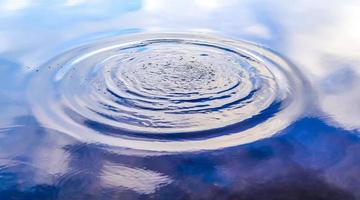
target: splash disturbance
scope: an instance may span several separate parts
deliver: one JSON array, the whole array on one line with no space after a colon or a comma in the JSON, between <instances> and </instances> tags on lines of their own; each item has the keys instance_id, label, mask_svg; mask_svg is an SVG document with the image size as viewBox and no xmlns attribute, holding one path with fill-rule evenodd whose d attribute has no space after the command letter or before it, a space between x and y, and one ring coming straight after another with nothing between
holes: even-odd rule
<instances>
[{"instance_id":1,"label":"splash disturbance","mask_svg":"<svg viewBox=\"0 0 360 200\"><path fill-rule=\"evenodd\" d=\"M274 52L251 43L204 35L165 33L154 33L118 37L82 46L64 53L45 63L39 72L35 74L29 85L31 93L29 96L35 117L45 126L65 133L83 141L140 150L175 152L218 149L247 143L271 136L286 127L299 116L304 107L303 92L303 80L298 75L296 69Z\"/></svg>"}]
</instances>

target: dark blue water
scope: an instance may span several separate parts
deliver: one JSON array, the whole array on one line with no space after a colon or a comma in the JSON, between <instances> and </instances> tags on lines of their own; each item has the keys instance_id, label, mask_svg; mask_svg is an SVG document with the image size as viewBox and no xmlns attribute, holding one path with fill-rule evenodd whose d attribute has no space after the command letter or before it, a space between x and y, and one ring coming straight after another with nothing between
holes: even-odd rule
<instances>
[{"instance_id":1,"label":"dark blue water","mask_svg":"<svg viewBox=\"0 0 360 200\"><path fill-rule=\"evenodd\" d=\"M9 1L0 1L0 177L0 199L237 199L252 200L323 199L360 199L360 47L360 4L356 1L335 2L225 1L89 1L75 0L50 2L21 0Z\"/></svg>"}]
</instances>

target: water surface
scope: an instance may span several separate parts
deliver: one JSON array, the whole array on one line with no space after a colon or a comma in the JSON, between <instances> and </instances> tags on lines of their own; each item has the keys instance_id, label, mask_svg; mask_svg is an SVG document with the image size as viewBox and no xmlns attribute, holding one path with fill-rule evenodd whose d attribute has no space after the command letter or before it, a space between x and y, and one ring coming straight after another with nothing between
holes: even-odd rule
<instances>
[{"instance_id":1,"label":"water surface","mask_svg":"<svg viewBox=\"0 0 360 200\"><path fill-rule=\"evenodd\" d=\"M264 199L360 199L360 122L360 58L359 18L360 4L356 1L297 2L221 1L205 1L57 1L50 3L43 1L1 1L0 6L0 150L0 199Z\"/></svg>"}]
</instances>

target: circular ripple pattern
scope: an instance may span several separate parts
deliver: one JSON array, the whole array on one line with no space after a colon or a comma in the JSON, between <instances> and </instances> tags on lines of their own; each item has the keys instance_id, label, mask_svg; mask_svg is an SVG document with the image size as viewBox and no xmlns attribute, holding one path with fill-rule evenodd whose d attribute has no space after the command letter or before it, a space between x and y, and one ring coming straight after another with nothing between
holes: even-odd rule
<instances>
[{"instance_id":1,"label":"circular ripple pattern","mask_svg":"<svg viewBox=\"0 0 360 200\"><path fill-rule=\"evenodd\" d=\"M217 149L247 143L271 136L287 126L299 115L304 104L303 97L303 81L296 70L278 55L269 50L251 43L204 35L157 33L159 34L140 34L115 38L83 46L69 51L51 60L43 66L31 81L30 98L35 116L44 126L61 131L84 141L133 149L156 151L189 151Z\"/></svg>"}]
</instances>

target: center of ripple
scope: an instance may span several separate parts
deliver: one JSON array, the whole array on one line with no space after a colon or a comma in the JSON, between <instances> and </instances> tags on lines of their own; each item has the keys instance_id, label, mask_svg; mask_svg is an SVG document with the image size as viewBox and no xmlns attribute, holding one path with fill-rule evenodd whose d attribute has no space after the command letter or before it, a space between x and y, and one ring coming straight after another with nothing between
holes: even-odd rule
<instances>
[{"instance_id":1,"label":"center of ripple","mask_svg":"<svg viewBox=\"0 0 360 200\"><path fill-rule=\"evenodd\" d=\"M87 94L91 94L91 98L82 98L85 105L90 105L86 111L76 112L82 114L92 112L86 118L91 120L98 126L107 126L111 125L111 129L120 128L151 133L162 133L200 131L221 127L241 121L259 112L273 101L277 87L272 75L264 66L242 54L226 49L213 46L191 43L183 43L175 41L151 41L119 50L115 53L101 58L95 68L82 85L88 88ZM70 97L78 96L75 92ZM97 119L93 118L94 114L98 115ZM72 107L77 108L82 106L77 105ZM72 99L67 102L74 102Z\"/></svg>"}]
</instances>

